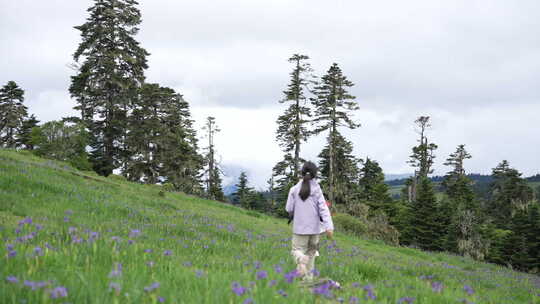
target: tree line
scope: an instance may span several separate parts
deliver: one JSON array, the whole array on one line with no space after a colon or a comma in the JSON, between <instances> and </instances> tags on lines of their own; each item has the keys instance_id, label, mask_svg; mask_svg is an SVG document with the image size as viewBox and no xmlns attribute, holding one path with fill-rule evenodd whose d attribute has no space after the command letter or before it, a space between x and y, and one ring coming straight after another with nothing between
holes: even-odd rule
<instances>
[{"instance_id":1,"label":"tree line","mask_svg":"<svg viewBox=\"0 0 540 304\"><path fill-rule=\"evenodd\" d=\"M438 146L429 135L431 120L429 116L421 116L414 122L419 139L412 147L408 162L415 173L406 183L398 199L391 196L381 167L375 159L354 157L352 142L343 135L342 129L357 129L361 124L352 117L359 107L356 97L348 92L355 84L347 78L338 64L334 62L321 77L316 76L307 55L295 54L288 60L292 66L288 83L279 102L285 105L285 110L277 119L276 139L282 152L281 160L273 166L266 190L256 190L250 186L246 172L242 172L230 201L245 208L285 217L284 206L289 189L299 181L303 146L311 137L325 135L326 142L318 155L321 183L326 197L332 202L337 225L353 231L365 232L377 238L432 251L446 251L535 272L540 268L540 209L538 195L505 159L493 169L490 182L483 196L475 193L472 180L467 175L465 162L472 157L462 144L443 163L450 168L437 186L431 179ZM145 74L149 54L135 38L142 19L135 0L96 0L88 10L89 16L84 24L74 27L80 32L81 42L73 55L75 72L69 90L80 116L63 118L41 124L34 115L29 115L24 102L24 91L12 80L0 89L0 143L2 147L30 150L41 156L65 161L82 170L92 170L101 175L121 174L130 181L163 185L170 189L226 202L222 187L223 173L214 140L221 130L214 117L207 117L203 130L205 141L199 140L187 101L174 89L146 81Z\"/></svg>"}]
</instances>

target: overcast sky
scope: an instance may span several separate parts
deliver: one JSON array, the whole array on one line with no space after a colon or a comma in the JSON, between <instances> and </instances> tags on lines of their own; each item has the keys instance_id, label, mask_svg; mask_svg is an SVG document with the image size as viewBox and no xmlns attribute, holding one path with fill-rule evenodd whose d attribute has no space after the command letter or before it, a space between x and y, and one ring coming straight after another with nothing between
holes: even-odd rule
<instances>
[{"instance_id":1,"label":"overcast sky","mask_svg":"<svg viewBox=\"0 0 540 304\"><path fill-rule=\"evenodd\" d=\"M276 118L285 107L278 103L287 84L292 66L286 60L294 53L308 54L317 75L323 75L333 62L339 63L345 75L356 84L351 90L361 107L354 118L363 124L360 129L342 131L354 143L354 154L362 158L368 156L378 161L388 174L413 172L406 162L415 142L414 121L420 115L432 116L432 126L428 136L439 145L434 174L443 174L448 170L441 163L460 144L464 144L474 157L465 164L469 172L488 173L504 158L527 176L540 172L540 0L500 1L454 1L266 0L224 1L218 0L176 1L140 0L143 19L137 39L150 54L146 80L174 88L188 100L198 127L202 126L205 117L214 115L222 131L216 141L223 165L231 171L245 169L254 185L262 187L270 175L271 169L282 155L275 141ZM42 122L76 114L68 90L72 71L67 67L80 41L79 32L72 28L85 22L86 10L94 2L87 0L0 0L0 86L13 79L26 91L26 105ZM325 141L320 137L311 139L303 148L302 157L315 161Z\"/></svg>"}]
</instances>

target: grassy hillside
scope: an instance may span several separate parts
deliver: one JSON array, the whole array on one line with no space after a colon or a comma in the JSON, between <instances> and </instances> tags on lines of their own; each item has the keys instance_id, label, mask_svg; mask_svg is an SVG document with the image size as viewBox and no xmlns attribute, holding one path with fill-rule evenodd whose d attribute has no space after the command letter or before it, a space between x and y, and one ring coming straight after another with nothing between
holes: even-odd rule
<instances>
[{"instance_id":1,"label":"grassy hillside","mask_svg":"<svg viewBox=\"0 0 540 304\"><path fill-rule=\"evenodd\" d=\"M118 177L104 178L76 171L64 164L34 157L27 153L0 150L0 235L2 242L0 249L0 303L201 303L280 303L321 303L342 301L351 303L540 303L540 288L537 277L460 257L437 253L426 253L415 249L390 247L378 242L356 239L337 232L335 242L323 241L317 267L322 275L341 282L341 289L311 291L301 287L289 274L295 268L290 257L290 228L285 221L223 204L176 193L167 193L162 198L159 187L129 183Z\"/></svg>"}]
</instances>

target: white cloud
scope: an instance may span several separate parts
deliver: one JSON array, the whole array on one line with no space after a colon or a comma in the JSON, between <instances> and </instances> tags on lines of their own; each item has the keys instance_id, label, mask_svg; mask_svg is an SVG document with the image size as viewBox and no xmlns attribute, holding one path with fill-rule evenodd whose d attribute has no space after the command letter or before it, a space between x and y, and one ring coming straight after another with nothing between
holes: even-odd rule
<instances>
[{"instance_id":1,"label":"white cloud","mask_svg":"<svg viewBox=\"0 0 540 304\"><path fill-rule=\"evenodd\" d=\"M75 102L69 97L69 93L67 91L51 90L41 92L36 96L26 102L29 109L29 112L35 114L36 116L42 123L53 120L58 120L64 117L73 116L80 116L80 113L74 110Z\"/></svg>"},{"instance_id":2,"label":"white cloud","mask_svg":"<svg viewBox=\"0 0 540 304\"><path fill-rule=\"evenodd\" d=\"M275 120L280 111L279 101L287 84L291 67L286 58L297 52L308 54L317 74L322 75L334 61L339 63L347 77L357 85L351 89L361 107L357 117L364 125L360 129L344 132L353 142L357 156L377 159L388 173L410 172L405 162L416 139L412 123L418 115L431 115L433 122L432 138L439 146L436 173L444 173L443 160L460 143L466 144L474 158L467 163L471 171L486 173L504 158L527 175L538 172L540 139L535 132L540 101L540 0L508 1L503 0L453 1L412 0L406 1L300 0L296 1L280 0L263 1L241 0L223 1L215 0L181 1L154 0L139 2L143 18L137 38L150 53L147 80L175 88L189 100L199 127L206 116L214 115L223 130L218 145L225 164L245 168L256 183L263 185L273 164L282 156L274 140ZM43 121L71 115L73 104L67 92L72 71L65 67L80 42L79 32L72 27L84 23L91 0L77 1L0 0L0 85L14 79L24 90L30 110ZM325 140L321 136L308 141L303 156L315 160Z\"/></svg>"}]
</instances>

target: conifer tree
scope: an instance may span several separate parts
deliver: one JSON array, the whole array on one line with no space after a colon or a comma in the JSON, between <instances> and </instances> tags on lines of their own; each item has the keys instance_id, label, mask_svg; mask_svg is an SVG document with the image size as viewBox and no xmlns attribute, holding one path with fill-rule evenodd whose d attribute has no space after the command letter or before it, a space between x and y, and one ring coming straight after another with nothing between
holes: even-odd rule
<instances>
[{"instance_id":1,"label":"conifer tree","mask_svg":"<svg viewBox=\"0 0 540 304\"><path fill-rule=\"evenodd\" d=\"M41 122L35 117L34 113L28 117L24 119L19 133L17 144L18 147L24 147L24 149L31 150L34 148L31 142L31 137L32 129L36 127L38 127L38 123Z\"/></svg>"},{"instance_id":2,"label":"conifer tree","mask_svg":"<svg viewBox=\"0 0 540 304\"><path fill-rule=\"evenodd\" d=\"M348 89L354 85L342 72L338 65L334 63L323 77L314 90L315 98L312 98L312 103L315 109L313 122L315 125L314 134L319 134L325 131L329 131L327 156L328 162L328 170L327 174L328 196L331 201L335 201L338 191L342 191L345 186L340 184L335 175L339 172L336 167L338 160L336 150L339 138L338 127L342 126L354 129L361 125L353 121L351 112L359 109L355 97L349 94Z\"/></svg>"},{"instance_id":3,"label":"conifer tree","mask_svg":"<svg viewBox=\"0 0 540 304\"><path fill-rule=\"evenodd\" d=\"M160 144L161 137L165 132L165 126L163 122L164 115L163 110L168 98L174 98L170 94L169 89L160 87L158 84L147 84L143 85L139 91L137 100L132 106L132 110L128 118L126 142L129 159L126 164L125 169L122 173L128 180L151 184L157 183L162 172L160 153L164 147Z\"/></svg>"},{"instance_id":4,"label":"conifer tree","mask_svg":"<svg viewBox=\"0 0 540 304\"><path fill-rule=\"evenodd\" d=\"M504 160L497 167L492 170L493 181L491 188L490 198L487 205L487 213L490 214L499 228L508 229L510 226L511 218L517 210L524 209L528 204L532 202L534 196L532 190L521 176L522 174L515 169L510 167L508 161Z\"/></svg>"},{"instance_id":5,"label":"conifer tree","mask_svg":"<svg viewBox=\"0 0 540 304\"><path fill-rule=\"evenodd\" d=\"M503 250L503 255L507 262L511 264L515 268L522 271L527 271L529 267L530 258L529 254L530 250L528 242L528 232L531 227L530 227L526 210L517 210L511 223L509 224L511 232L504 241Z\"/></svg>"},{"instance_id":6,"label":"conifer tree","mask_svg":"<svg viewBox=\"0 0 540 304\"><path fill-rule=\"evenodd\" d=\"M458 200L465 202L472 202L474 199L474 193L471 186L472 182L465 174L464 164L464 160L472 158L471 156L465 149L465 145L459 145L454 153L450 154L444 165L452 167L452 170L447 173L442 183L446 193L451 199Z\"/></svg>"},{"instance_id":7,"label":"conifer tree","mask_svg":"<svg viewBox=\"0 0 540 304\"><path fill-rule=\"evenodd\" d=\"M146 58L148 54L134 38L138 31L138 26L142 19L135 0L95 0L93 6L88 9L89 16L85 24L74 27L81 32L82 41L73 56L76 62L82 60L77 75L73 76L70 91L71 95L76 98L81 115L91 133L91 159L95 170L98 174L106 176L112 173L114 169L125 166L129 157L126 146L127 126L127 117L136 98L138 89L144 81L144 71L147 67Z\"/></svg>"},{"instance_id":8,"label":"conifer tree","mask_svg":"<svg viewBox=\"0 0 540 304\"><path fill-rule=\"evenodd\" d=\"M220 201L225 201L225 196L223 190L222 183L222 179L221 177L222 173L219 168L218 166L214 166L214 167L210 173L211 174L209 178L212 180L211 189L210 187L209 193L210 197L215 200Z\"/></svg>"},{"instance_id":9,"label":"conifer tree","mask_svg":"<svg viewBox=\"0 0 540 304\"><path fill-rule=\"evenodd\" d=\"M322 185L324 189L330 189L330 183L331 179L330 170L331 172L330 164L333 164L334 172L333 178L334 182L333 190L334 192L334 200L330 202L337 204L343 204L352 203L358 191L358 178L359 174L358 165L359 161L352 153L353 147L351 142L346 139L337 131L333 135L334 138L327 137L327 144L323 149L319 155L320 160L319 165L320 171L320 175L322 179ZM334 158L333 163L331 161L330 152L332 151Z\"/></svg>"},{"instance_id":10,"label":"conifer tree","mask_svg":"<svg viewBox=\"0 0 540 304\"><path fill-rule=\"evenodd\" d=\"M393 205L392 199L388 193L388 186L384 181L385 178L382 169L377 162L367 157L365 161L363 161L363 165L360 169L360 176L358 184L359 186L359 199L366 201L371 211L383 210L391 219L396 216L396 210Z\"/></svg>"},{"instance_id":11,"label":"conifer tree","mask_svg":"<svg viewBox=\"0 0 540 304\"><path fill-rule=\"evenodd\" d=\"M441 233L439 224L437 223L438 215L435 195L431 181L425 177L421 177L419 182L417 196L411 207L411 212L409 218L409 226L406 232L406 238L410 240L411 243L425 250L440 250L440 243Z\"/></svg>"},{"instance_id":12,"label":"conifer tree","mask_svg":"<svg viewBox=\"0 0 540 304\"><path fill-rule=\"evenodd\" d=\"M284 92L284 97L279 103L288 103L289 105L283 114L278 117L277 122L276 140L284 153L283 159L274 166L272 175L276 177L277 185L276 190L280 199L286 198L289 188L297 182L300 176L299 171L301 161L304 161L300 158L301 144L306 141L309 135L309 131L307 127L311 115L310 108L306 106L306 93L310 92L309 85L313 78L311 65L306 61L310 58L307 55L295 54L287 60L295 65L290 75L290 82Z\"/></svg>"},{"instance_id":13,"label":"conifer tree","mask_svg":"<svg viewBox=\"0 0 540 304\"><path fill-rule=\"evenodd\" d=\"M528 211L528 220L527 243L529 247L529 256L528 263L529 269L537 270L536 272L540 271L540 203L537 201L535 204L531 205Z\"/></svg>"},{"instance_id":14,"label":"conifer tree","mask_svg":"<svg viewBox=\"0 0 540 304\"><path fill-rule=\"evenodd\" d=\"M439 147L435 144L429 142L426 132L431 126L429 121L430 117L428 116L420 116L415 122L418 128L417 132L420 136L418 146L413 147L411 156L408 162L413 167L418 168L418 176L422 177L426 177L433 172L432 167L435 158L434 151Z\"/></svg>"},{"instance_id":15,"label":"conifer tree","mask_svg":"<svg viewBox=\"0 0 540 304\"><path fill-rule=\"evenodd\" d=\"M238 204L247 209L252 209L252 199L253 199L252 195L254 191L248 184L249 184L246 172L242 171L239 177L238 185L236 183L236 192L233 193L233 203Z\"/></svg>"},{"instance_id":16,"label":"conifer tree","mask_svg":"<svg viewBox=\"0 0 540 304\"><path fill-rule=\"evenodd\" d=\"M420 116L415 122L418 128L416 131L420 136L418 141L419 145L413 147L409 162L407 161L412 167L416 168L414 177L411 177L408 183L408 198L409 202L414 201L416 198L417 193L416 189L420 178L426 177L434 171L431 168L434 162L435 157L434 152L438 147L437 145L428 141L426 132L431 126L429 121L430 117L428 116Z\"/></svg>"},{"instance_id":17,"label":"conifer tree","mask_svg":"<svg viewBox=\"0 0 540 304\"><path fill-rule=\"evenodd\" d=\"M445 229L444 243L443 248L448 251L456 252L479 259L483 259L486 249L485 241L480 234L480 217L478 206L472 186L472 181L465 175L464 160L472 158L471 156L465 149L465 145L459 145L454 153L451 154L444 164L453 168L445 176L442 184L449 199L443 200L439 213L441 217L439 221Z\"/></svg>"},{"instance_id":18,"label":"conifer tree","mask_svg":"<svg viewBox=\"0 0 540 304\"><path fill-rule=\"evenodd\" d=\"M207 132L206 136L208 140L208 145L206 148L205 162L207 166L206 175L207 175L206 184L206 189L208 198L222 201L224 200L224 196L221 184L221 171L218 164L215 156L216 154L214 142L214 138L217 133L221 131L217 125L214 117L207 117L206 123L203 129Z\"/></svg>"},{"instance_id":19,"label":"conifer tree","mask_svg":"<svg viewBox=\"0 0 540 304\"><path fill-rule=\"evenodd\" d=\"M23 125L24 120L27 116L27 107L23 104L24 100L24 92L14 81L10 81L0 89L0 146L8 148L15 148L20 139L19 138L19 134Z\"/></svg>"},{"instance_id":20,"label":"conifer tree","mask_svg":"<svg viewBox=\"0 0 540 304\"><path fill-rule=\"evenodd\" d=\"M169 88L162 88L163 102L161 108L162 133L159 137L158 145L159 149L158 157L161 168L160 175L164 177L165 181L174 185L175 189L187 193L201 195L203 194L202 179L204 160L202 156L198 153L198 142L196 132L193 127L193 121L189 109L189 105L180 94Z\"/></svg>"}]
</instances>

